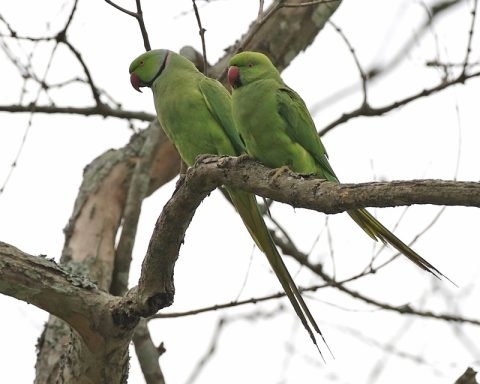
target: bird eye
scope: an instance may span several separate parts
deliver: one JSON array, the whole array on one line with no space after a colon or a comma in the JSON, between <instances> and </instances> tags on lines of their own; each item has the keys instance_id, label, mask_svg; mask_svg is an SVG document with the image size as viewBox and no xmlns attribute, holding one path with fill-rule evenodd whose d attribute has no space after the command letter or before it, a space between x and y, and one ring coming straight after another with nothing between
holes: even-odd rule
<instances>
[{"instance_id":1,"label":"bird eye","mask_svg":"<svg viewBox=\"0 0 480 384\"><path fill-rule=\"evenodd\" d=\"M253 63L249 63L248 66L249 68L250 66L250 68L254 66L254 64Z\"/></svg>"},{"instance_id":2,"label":"bird eye","mask_svg":"<svg viewBox=\"0 0 480 384\"><path fill-rule=\"evenodd\" d=\"M141 63L139 64L140 66L144 65L144 61L143 60L139 62Z\"/></svg>"}]
</instances>

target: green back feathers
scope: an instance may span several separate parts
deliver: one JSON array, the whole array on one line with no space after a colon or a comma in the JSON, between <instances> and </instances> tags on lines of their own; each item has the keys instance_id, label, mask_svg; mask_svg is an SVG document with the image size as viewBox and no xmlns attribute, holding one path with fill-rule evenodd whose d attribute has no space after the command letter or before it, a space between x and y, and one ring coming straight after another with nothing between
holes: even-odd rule
<instances>
[{"instance_id":1,"label":"green back feathers","mask_svg":"<svg viewBox=\"0 0 480 384\"><path fill-rule=\"evenodd\" d=\"M231 105L231 97L227 90L218 81L208 78L204 78L199 83L200 90L203 95L205 102L213 117L217 120L224 130L226 134L231 141L238 155L245 153L245 147L235 127L232 114Z\"/></svg>"}]
</instances>

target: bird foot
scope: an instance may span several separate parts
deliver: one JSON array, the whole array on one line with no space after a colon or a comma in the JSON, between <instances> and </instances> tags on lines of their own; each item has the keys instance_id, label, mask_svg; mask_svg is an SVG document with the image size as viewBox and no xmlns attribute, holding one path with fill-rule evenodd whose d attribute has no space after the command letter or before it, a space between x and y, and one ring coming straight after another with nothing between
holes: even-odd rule
<instances>
[{"instance_id":1,"label":"bird foot","mask_svg":"<svg viewBox=\"0 0 480 384\"><path fill-rule=\"evenodd\" d=\"M277 183L277 179L283 174L292 172L288 166L282 166L282 167L272 170L269 175L271 178L270 180L271 184L276 185Z\"/></svg>"},{"instance_id":2,"label":"bird foot","mask_svg":"<svg viewBox=\"0 0 480 384\"><path fill-rule=\"evenodd\" d=\"M256 159L252 156L246 153L243 153L237 157L237 162L239 162L239 163L243 161L253 160Z\"/></svg>"},{"instance_id":3,"label":"bird foot","mask_svg":"<svg viewBox=\"0 0 480 384\"><path fill-rule=\"evenodd\" d=\"M317 174L315 173L300 173L298 175L305 179L313 179L325 181L327 180L324 178L319 178Z\"/></svg>"}]
</instances>

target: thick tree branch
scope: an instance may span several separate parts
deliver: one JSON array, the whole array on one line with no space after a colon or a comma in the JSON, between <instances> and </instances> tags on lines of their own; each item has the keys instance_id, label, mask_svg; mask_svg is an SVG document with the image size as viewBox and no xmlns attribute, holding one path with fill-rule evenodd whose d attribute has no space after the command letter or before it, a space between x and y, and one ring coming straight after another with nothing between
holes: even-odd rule
<instances>
[{"instance_id":1,"label":"thick tree branch","mask_svg":"<svg viewBox=\"0 0 480 384\"><path fill-rule=\"evenodd\" d=\"M73 326L80 326L81 322L86 322L91 315L90 311L96 306L105 305L108 301L109 296L97 288L89 279L84 276L74 274L50 260L43 257L36 257L29 255L6 243L0 242L0 292L35 305L56 316L62 318Z\"/></svg>"},{"instance_id":2,"label":"thick tree branch","mask_svg":"<svg viewBox=\"0 0 480 384\"><path fill-rule=\"evenodd\" d=\"M115 317L128 328L130 321L135 321L138 316L146 317L154 314L159 310L172 304L175 291L173 279L174 268L185 233L198 206L201 202L217 185L209 180L204 180L190 170L185 177L181 179L174 194L164 207L157 221L143 262L141 275L138 286L134 288L124 297L115 311Z\"/></svg>"},{"instance_id":3,"label":"thick tree branch","mask_svg":"<svg viewBox=\"0 0 480 384\"><path fill-rule=\"evenodd\" d=\"M65 230L66 238L61 260L61 264L75 262L83 266L86 273L107 291L110 286L115 256L115 239L120 221L126 204L129 181L150 130L160 128L156 120L147 129L133 136L130 142L123 149L107 151L96 159L85 169L83 182L80 188L70 220ZM71 357L70 344L76 340L66 323L51 315L39 345L39 350L36 367L37 384L55 382L54 378L68 365L64 360ZM179 157L162 130L160 134L160 147L156 152L149 174L150 181L147 194L151 193L176 175L179 167ZM132 319L131 326L136 323Z\"/></svg>"},{"instance_id":4,"label":"thick tree branch","mask_svg":"<svg viewBox=\"0 0 480 384\"><path fill-rule=\"evenodd\" d=\"M10 245L0 242L0 292L35 305L62 319L71 326L74 331L70 336L70 358L83 362L75 368L70 364L65 365L47 379L57 383L60 375L67 382L73 384L111 382L122 382L121 377L126 375L128 367L128 347L132 332L115 326L110 311L110 305L114 298L101 290L86 277L72 272L50 260L29 255ZM45 344L45 337L42 337L41 344Z\"/></svg>"},{"instance_id":5,"label":"thick tree branch","mask_svg":"<svg viewBox=\"0 0 480 384\"><path fill-rule=\"evenodd\" d=\"M340 184L329 182L308 176L302 176L286 170L280 174L276 171L265 167L259 163L245 156L237 158L229 157L203 156L189 172L191 178L201 177L204 183L210 183L214 186L225 184L301 208L307 208L331 214L361 207L385 207L402 206L415 204L454 205L480 207L480 182L465 182L434 180L423 180L363 183L359 184Z\"/></svg>"}]
</instances>

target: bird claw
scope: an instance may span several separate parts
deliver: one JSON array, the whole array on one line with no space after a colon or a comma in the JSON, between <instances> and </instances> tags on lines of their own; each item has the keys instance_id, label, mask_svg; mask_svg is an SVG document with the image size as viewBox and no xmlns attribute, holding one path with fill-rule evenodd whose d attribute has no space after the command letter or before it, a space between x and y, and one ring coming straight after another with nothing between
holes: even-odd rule
<instances>
[{"instance_id":1,"label":"bird claw","mask_svg":"<svg viewBox=\"0 0 480 384\"><path fill-rule=\"evenodd\" d=\"M237 157L237 161L240 162L246 161L248 160L252 160L256 159L252 156L246 153L244 153L242 154Z\"/></svg>"},{"instance_id":2,"label":"bird claw","mask_svg":"<svg viewBox=\"0 0 480 384\"><path fill-rule=\"evenodd\" d=\"M328 181L324 178L318 177L318 174L311 172L313 173L303 173L297 174L300 176L305 179L309 179L314 178L317 180L322 181Z\"/></svg>"},{"instance_id":3,"label":"bird claw","mask_svg":"<svg viewBox=\"0 0 480 384\"><path fill-rule=\"evenodd\" d=\"M275 169L271 171L269 176L271 176L271 183L275 185L277 182L277 180L282 174L291 172L290 168L287 166L282 166L282 167Z\"/></svg>"}]
</instances>

